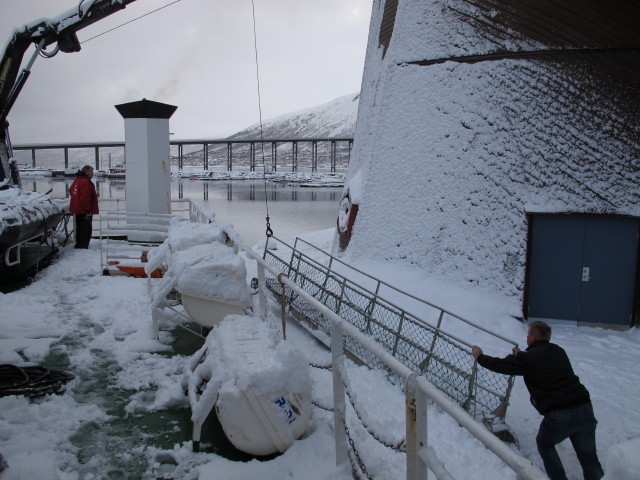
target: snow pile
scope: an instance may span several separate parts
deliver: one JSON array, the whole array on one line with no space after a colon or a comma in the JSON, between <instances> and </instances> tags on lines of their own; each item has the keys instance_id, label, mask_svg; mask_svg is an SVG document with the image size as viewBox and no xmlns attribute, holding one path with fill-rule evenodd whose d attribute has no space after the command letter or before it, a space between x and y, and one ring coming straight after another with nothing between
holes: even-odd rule
<instances>
[{"instance_id":1,"label":"snow pile","mask_svg":"<svg viewBox=\"0 0 640 480\"><path fill-rule=\"evenodd\" d=\"M34 192L29 192L15 187L2 190L0 190L0 234L10 227L24 225L38 221L42 221L50 216L60 212L60 208L53 202L49 196L42 193Z\"/></svg>"},{"instance_id":2,"label":"snow pile","mask_svg":"<svg viewBox=\"0 0 640 480\"><path fill-rule=\"evenodd\" d=\"M169 273L173 272L177 279L176 287L180 291L197 297L220 300L245 305L249 304L251 299L246 281L247 273L244 261L236 254L232 248L220 243L212 243L213 244L198 245L175 253L172 257L171 267Z\"/></svg>"},{"instance_id":3,"label":"snow pile","mask_svg":"<svg viewBox=\"0 0 640 480\"><path fill-rule=\"evenodd\" d=\"M168 267L162 279L154 288L152 295L152 306L157 306L169 293L174 288L197 297L231 302L240 305L250 304L251 298L246 281L247 273L244 261L237 255L238 247L235 242L230 247L227 230L217 223L198 223L185 221L173 218L164 244L148 254L149 261L145 267L147 272L152 271L165 261Z\"/></svg>"},{"instance_id":4,"label":"snow pile","mask_svg":"<svg viewBox=\"0 0 640 480\"><path fill-rule=\"evenodd\" d=\"M221 226L216 223L198 223L185 221L178 218L174 217L171 222L167 240L168 244L173 252L183 250L196 245L218 242L223 244L227 242L227 235Z\"/></svg>"},{"instance_id":5,"label":"snow pile","mask_svg":"<svg viewBox=\"0 0 640 480\"><path fill-rule=\"evenodd\" d=\"M82 426L91 422L99 425L107 420L108 416L98 405L82 404L69 395L51 395L39 402L32 402L25 397L11 396L0 399L0 436L1 452L10 467L0 475L5 480L37 479L42 480L58 480L64 478L69 470L78 469L77 450L68 441Z\"/></svg>"},{"instance_id":6,"label":"snow pile","mask_svg":"<svg viewBox=\"0 0 640 480\"><path fill-rule=\"evenodd\" d=\"M607 469L604 480L633 479L637 476L640 471L640 458L637 456L640 451L640 436L628 441L612 446L608 451L605 461Z\"/></svg>"},{"instance_id":7,"label":"snow pile","mask_svg":"<svg viewBox=\"0 0 640 480\"><path fill-rule=\"evenodd\" d=\"M103 478L103 474L118 471L115 460L105 460L104 453L108 448L121 448L110 439L115 431L109 426L120 407L147 412L186 405L179 379L185 359L179 356L167 357L168 345L153 340L147 292L145 282L133 278L101 276L100 255L98 249L80 250L67 247L60 250L61 259L38 274L37 282L18 291L0 295L0 362L22 365L41 364L46 367L70 371L76 376L63 395L50 395L34 400L12 396L0 398L0 451L10 467L0 475L3 480L22 480L28 478L55 480L70 478ZM118 391L118 403L105 399L105 392ZM122 450L121 459L133 453L129 450ZM133 418L127 420L132 425L136 422Z\"/></svg>"}]
</instances>

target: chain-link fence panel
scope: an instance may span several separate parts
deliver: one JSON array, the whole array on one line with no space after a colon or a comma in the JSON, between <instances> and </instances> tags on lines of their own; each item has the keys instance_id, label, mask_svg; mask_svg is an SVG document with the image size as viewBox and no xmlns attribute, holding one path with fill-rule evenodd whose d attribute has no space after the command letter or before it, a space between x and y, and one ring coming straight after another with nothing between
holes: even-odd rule
<instances>
[{"instance_id":1,"label":"chain-link fence panel","mask_svg":"<svg viewBox=\"0 0 640 480\"><path fill-rule=\"evenodd\" d=\"M501 417L505 415L513 378L498 374L477 366L470 355L468 347L439 328L428 323L339 274L292 247L291 257L288 262L266 248L264 258L269 264L285 274L302 289L362 332L372 337L390 353L410 369L421 374L466 410L475 415L486 415L490 413ZM290 311L295 317L313 329L318 329L329 335L329 321L318 311L289 289L284 288L277 278L267 272L267 286L279 299L284 294ZM381 368L381 362L373 355L347 337L345 347L348 352L372 368Z\"/></svg>"}]
</instances>

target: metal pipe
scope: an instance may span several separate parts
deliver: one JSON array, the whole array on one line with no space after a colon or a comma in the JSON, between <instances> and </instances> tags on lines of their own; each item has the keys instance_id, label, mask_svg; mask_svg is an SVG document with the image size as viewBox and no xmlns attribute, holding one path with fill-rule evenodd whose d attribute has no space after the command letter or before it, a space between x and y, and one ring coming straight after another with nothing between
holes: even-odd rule
<instances>
[{"instance_id":1,"label":"metal pipe","mask_svg":"<svg viewBox=\"0 0 640 480\"><path fill-rule=\"evenodd\" d=\"M427 446L420 450L418 455L428 467L435 475L438 480L455 480L453 476L447 471L444 465L438 458L435 452L432 447Z\"/></svg>"},{"instance_id":2,"label":"metal pipe","mask_svg":"<svg viewBox=\"0 0 640 480\"><path fill-rule=\"evenodd\" d=\"M419 394L419 390L416 382L417 374L413 373L406 378L405 384L406 426L406 434L405 438L406 450L406 476L407 480L427 480L427 472L424 461L420 461L419 451L427 445L427 430L426 401L418 398Z\"/></svg>"}]
</instances>

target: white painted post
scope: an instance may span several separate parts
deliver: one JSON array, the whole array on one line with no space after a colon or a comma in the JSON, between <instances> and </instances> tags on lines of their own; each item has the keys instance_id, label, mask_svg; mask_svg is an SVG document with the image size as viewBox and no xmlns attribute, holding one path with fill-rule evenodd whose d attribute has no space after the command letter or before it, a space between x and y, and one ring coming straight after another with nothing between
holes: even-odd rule
<instances>
[{"instance_id":1,"label":"white painted post","mask_svg":"<svg viewBox=\"0 0 640 480\"><path fill-rule=\"evenodd\" d=\"M342 379L342 369L344 357L343 346L343 330L332 320L330 329L331 339L332 366L333 376L334 427L335 435L336 465L345 465L348 461L347 442L345 428L346 423L345 412L345 391Z\"/></svg>"},{"instance_id":2,"label":"white painted post","mask_svg":"<svg viewBox=\"0 0 640 480\"><path fill-rule=\"evenodd\" d=\"M427 446L427 424L426 397L417 384L417 373L413 372L405 379L406 417L406 476L407 480L426 480L428 473L427 467L419 454L420 450Z\"/></svg>"},{"instance_id":3,"label":"white painted post","mask_svg":"<svg viewBox=\"0 0 640 480\"><path fill-rule=\"evenodd\" d=\"M418 458L417 451L416 424L416 412L415 408L416 402L416 384L414 374L410 374L405 381L405 406L406 418L405 422L406 432L405 440L406 450L406 480L417 480L417 464Z\"/></svg>"},{"instance_id":4,"label":"white painted post","mask_svg":"<svg viewBox=\"0 0 640 480\"><path fill-rule=\"evenodd\" d=\"M424 391L417 387L417 381L416 383L416 393L415 397L416 401L415 405L417 450L419 461L417 461L416 478L420 480L427 480L428 476L428 467L420 454L420 452L427 448L428 442L427 413L427 397ZM414 380L418 378L415 372L411 375L415 376Z\"/></svg>"}]
</instances>

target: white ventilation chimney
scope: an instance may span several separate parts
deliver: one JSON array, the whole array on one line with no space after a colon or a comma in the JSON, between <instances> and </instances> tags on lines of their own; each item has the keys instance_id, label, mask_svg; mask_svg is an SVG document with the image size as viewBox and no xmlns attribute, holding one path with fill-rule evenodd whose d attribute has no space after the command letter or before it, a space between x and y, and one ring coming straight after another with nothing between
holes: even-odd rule
<instances>
[{"instance_id":1,"label":"white ventilation chimney","mask_svg":"<svg viewBox=\"0 0 640 480\"><path fill-rule=\"evenodd\" d=\"M171 214L170 148L169 133L169 119L178 107L144 99L140 101L117 105L115 107L125 120L126 198L126 208L128 213L159 214ZM149 234L128 235L130 240L139 241L150 241ZM142 219L139 223L153 223Z\"/></svg>"}]
</instances>

